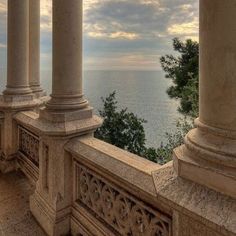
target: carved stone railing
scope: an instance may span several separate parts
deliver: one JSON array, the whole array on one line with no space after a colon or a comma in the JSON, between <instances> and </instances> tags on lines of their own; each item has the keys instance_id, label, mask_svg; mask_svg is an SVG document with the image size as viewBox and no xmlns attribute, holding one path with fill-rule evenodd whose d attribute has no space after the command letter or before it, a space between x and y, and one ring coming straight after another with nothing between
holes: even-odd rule
<instances>
[{"instance_id":1,"label":"carved stone railing","mask_svg":"<svg viewBox=\"0 0 236 236\"><path fill-rule=\"evenodd\" d=\"M20 112L15 117L15 124L18 135L13 136L17 139L18 159L17 157L18 166L33 182L37 182L35 191L30 200L30 208L34 216L46 232L50 235L59 235L63 233L84 236L189 236L236 236L235 218L235 200L214 191L178 176L174 170L172 161L162 166L94 138L91 134L75 137L68 131L66 139L59 136L54 137L55 133L50 131L43 121L35 125L38 114L31 112ZM43 133L39 130L43 127Z\"/></svg>"},{"instance_id":2,"label":"carved stone railing","mask_svg":"<svg viewBox=\"0 0 236 236\"><path fill-rule=\"evenodd\" d=\"M65 149L72 154L73 172L73 196L72 219L72 234L76 235L79 233L84 236L89 235L107 235L138 236L140 235L151 236L155 235L160 236L171 236L173 232L173 227L172 214L162 205L152 200L155 199L155 188L151 173L160 168L160 166L127 152L93 138L87 138L70 142Z\"/></svg>"},{"instance_id":3,"label":"carved stone railing","mask_svg":"<svg viewBox=\"0 0 236 236\"><path fill-rule=\"evenodd\" d=\"M141 235L150 236L154 235L161 236L170 236L172 230L171 226L172 226L171 218L165 215L156 209L152 208L147 204L133 196L121 188L113 184L82 164L75 162L75 184L76 204L80 205L86 209L98 219L105 224L107 228L111 228L117 235L131 236L132 235Z\"/></svg>"},{"instance_id":4,"label":"carved stone railing","mask_svg":"<svg viewBox=\"0 0 236 236\"><path fill-rule=\"evenodd\" d=\"M36 182L38 178L39 168L39 138L37 135L25 128L20 125L18 125L18 164L23 171L30 177L33 182Z\"/></svg>"},{"instance_id":5,"label":"carved stone railing","mask_svg":"<svg viewBox=\"0 0 236 236\"><path fill-rule=\"evenodd\" d=\"M3 129L4 115L1 111L0 114L0 160L2 156L3 142L3 135L4 137L3 133L4 135Z\"/></svg>"}]
</instances>

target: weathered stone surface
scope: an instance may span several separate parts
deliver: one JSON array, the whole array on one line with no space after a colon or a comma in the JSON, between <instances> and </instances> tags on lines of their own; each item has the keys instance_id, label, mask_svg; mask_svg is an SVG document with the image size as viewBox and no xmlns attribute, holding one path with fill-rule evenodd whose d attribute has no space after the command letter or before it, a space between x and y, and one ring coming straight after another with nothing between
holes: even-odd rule
<instances>
[{"instance_id":1,"label":"weathered stone surface","mask_svg":"<svg viewBox=\"0 0 236 236\"><path fill-rule=\"evenodd\" d=\"M34 130L36 133L51 136L57 136L61 137L66 136L71 136L76 135L76 136L88 133L92 133L101 125L102 121L101 117L95 116L95 115L88 119L81 120L77 120L65 122L51 122L47 120L43 119L40 119L38 114L34 112L28 111L30 112L24 112L18 113L15 117L18 123L23 125L28 128Z\"/></svg>"},{"instance_id":2,"label":"weathered stone surface","mask_svg":"<svg viewBox=\"0 0 236 236\"><path fill-rule=\"evenodd\" d=\"M29 196L34 192L34 188L28 181L22 173L18 172L14 172L6 174L0 174L0 236L24 236L29 235L36 236L46 236L46 235L35 220L30 212L29 205Z\"/></svg>"},{"instance_id":3,"label":"weathered stone surface","mask_svg":"<svg viewBox=\"0 0 236 236\"><path fill-rule=\"evenodd\" d=\"M200 42L199 87L199 117L195 122L196 128L190 131L185 138L185 150L181 147L175 150L174 160L176 172L180 176L232 197L236 199L236 132L235 128L236 124L236 82L235 78L236 72L235 68L236 58L236 22L232 20L235 14L236 8L236 2L233 0L224 1L220 0L200 0L200 18L199 16L200 28L199 32Z\"/></svg>"},{"instance_id":4,"label":"weathered stone surface","mask_svg":"<svg viewBox=\"0 0 236 236\"><path fill-rule=\"evenodd\" d=\"M66 149L76 156L78 156L80 160L90 163L91 161L95 165L105 173L112 174L115 179L119 178L126 182L135 186L142 190L147 192L155 197L155 187L152 181L151 173L155 170L157 170L160 166L136 155L130 153L107 143L101 141L92 137L85 137L83 138L76 138L72 140L66 145Z\"/></svg>"},{"instance_id":5,"label":"weathered stone surface","mask_svg":"<svg viewBox=\"0 0 236 236\"><path fill-rule=\"evenodd\" d=\"M180 215L179 220L179 231L181 236L221 236L221 234L217 233L212 230L208 228L204 225L195 220L194 220L189 217L185 215Z\"/></svg>"},{"instance_id":6,"label":"weathered stone surface","mask_svg":"<svg viewBox=\"0 0 236 236\"><path fill-rule=\"evenodd\" d=\"M236 137L235 126L236 122L235 101L236 82L235 78L236 46L236 22L232 21L236 8L235 0L200 0L200 36L201 40L200 67L200 117L196 122L197 128L189 132L185 140L185 149L179 148L175 150L174 162L161 167L137 156L93 138L93 132L103 123L99 117L93 115L92 109L82 94L82 0L70 0L70 4L63 0L53 0L53 81L52 94L49 101L45 98L40 99L39 74L39 0L34 0L8 0L8 75L7 88L0 100L0 119L2 162L0 162L0 170L10 170L15 168L16 153L20 150L27 154L29 160L36 160L39 174L35 175L36 189L30 185L21 173L0 174L0 236L22 235L45 235L32 216L31 211L49 235L57 236L71 232L77 235L118 235L137 235L210 236L236 236L236 230L236 173L235 149ZM32 148L32 143L18 132L20 124L38 137L36 148ZM39 93L35 98L29 86L29 74L31 78L31 88ZM18 144L26 140L25 147ZM36 12L29 14L29 7ZM32 60L29 67L29 56ZM46 108L41 107L46 102ZM31 27L28 23L31 18Z\"/></svg>"},{"instance_id":7,"label":"weathered stone surface","mask_svg":"<svg viewBox=\"0 0 236 236\"><path fill-rule=\"evenodd\" d=\"M66 150L70 152L76 161L80 164L88 166L88 168L92 168L95 173L100 173L107 181L110 180L116 183L120 186L140 199L145 199L145 194L154 197L150 200L145 200L157 208L163 208L165 213L173 216L173 236L211 236L236 235L236 200L230 197L188 180L178 177L173 168L173 161L163 166L158 165L136 156L118 148L89 136L87 137L75 138L66 145ZM139 189L138 194L134 189ZM74 176L80 176L75 174Z\"/></svg>"},{"instance_id":8,"label":"weathered stone surface","mask_svg":"<svg viewBox=\"0 0 236 236\"><path fill-rule=\"evenodd\" d=\"M202 224L201 231L205 226L207 234L200 234L200 230L198 234L189 234L192 235L208 235L207 233L212 231L216 231L220 235L236 235L236 200L230 197L193 182L182 178L176 175L172 166L172 162L164 166L155 172L153 174L154 183L156 187L157 194L159 197L182 215L183 214L187 216L179 219L192 219L197 225L197 221L201 226ZM196 229L198 228L196 225Z\"/></svg>"}]
</instances>

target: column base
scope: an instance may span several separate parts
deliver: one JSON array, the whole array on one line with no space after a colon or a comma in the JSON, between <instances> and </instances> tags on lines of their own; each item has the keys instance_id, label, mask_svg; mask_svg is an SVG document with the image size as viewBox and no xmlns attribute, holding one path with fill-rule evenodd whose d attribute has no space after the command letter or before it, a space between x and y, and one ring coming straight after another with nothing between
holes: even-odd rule
<instances>
[{"instance_id":1,"label":"column base","mask_svg":"<svg viewBox=\"0 0 236 236\"><path fill-rule=\"evenodd\" d=\"M15 96L26 96L31 94L32 96L32 89L31 91L30 87L26 86L27 87L15 87L17 88L11 87L7 87L3 92L4 95Z\"/></svg>"},{"instance_id":2,"label":"column base","mask_svg":"<svg viewBox=\"0 0 236 236\"><path fill-rule=\"evenodd\" d=\"M30 85L30 89L31 89L33 94L35 97L36 98L40 98L46 96L46 91L45 91L40 87L41 86L37 84L35 85Z\"/></svg>"},{"instance_id":3,"label":"column base","mask_svg":"<svg viewBox=\"0 0 236 236\"><path fill-rule=\"evenodd\" d=\"M4 95L0 96L0 111L6 110L11 111L9 110L16 111L27 110L32 109L38 106L42 103L39 99L35 99L34 95L32 94L28 94L30 95L24 95L20 96L16 95Z\"/></svg>"},{"instance_id":4,"label":"column base","mask_svg":"<svg viewBox=\"0 0 236 236\"><path fill-rule=\"evenodd\" d=\"M30 209L32 213L38 222L45 231L49 236L68 235L70 231L70 214L71 210L70 207L64 209L59 211L55 211L40 195L36 190L35 192L30 198Z\"/></svg>"},{"instance_id":5,"label":"column base","mask_svg":"<svg viewBox=\"0 0 236 236\"><path fill-rule=\"evenodd\" d=\"M89 107L83 108L85 109L71 110L59 111L49 110L46 108L42 108L40 111L40 118L43 119L50 121L62 123L60 122L67 122L79 120L83 120L88 119L93 117L93 108L88 106Z\"/></svg>"},{"instance_id":6,"label":"column base","mask_svg":"<svg viewBox=\"0 0 236 236\"><path fill-rule=\"evenodd\" d=\"M6 102L19 102L30 101L34 99L34 96L31 92L30 94L20 95L16 95L4 94L3 97L3 101Z\"/></svg>"},{"instance_id":7,"label":"column base","mask_svg":"<svg viewBox=\"0 0 236 236\"><path fill-rule=\"evenodd\" d=\"M236 198L236 155L235 157L236 149L236 140L232 139L232 137L227 137L215 132L216 131L212 132L212 130L203 128L199 125L199 121L197 119L196 123L199 127L190 131L186 136L184 145L175 149L173 157L174 163L174 167L177 174L182 177L190 180L230 196Z\"/></svg>"},{"instance_id":8,"label":"column base","mask_svg":"<svg viewBox=\"0 0 236 236\"><path fill-rule=\"evenodd\" d=\"M47 109L47 110L52 111L60 111L58 112L82 110L89 106L89 104L87 100L82 97L84 96L80 94L78 95L51 95L51 98L46 105Z\"/></svg>"},{"instance_id":9,"label":"column base","mask_svg":"<svg viewBox=\"0 0 236 236\"><path fill-rule=\"evenodd\" d=\"M162 202L165 207L170 207L172 213L173 231L173 236L234 236L236 235L236 213L235 209L236 205L236 200L226 195L220 194L219 192L198 184L192 181L187 180L184 178L177 176L170 162L159 169L159 170L152 172L153 180L156 190L157 196L155 197L158 202L155 204L161 205ZM207 178L212 178L209 174Z\"/></svg>"},{"instance_id":10,"label":"column base","mask_svg":"<svg viewBox=\"0 0 236 236\"><path fill-rule=\"evenodd\" d=\"M5 174L16 170L16 162L15 155L13 155L10 159L9 156L7 160L4 156L5 155L3 153L0 155L3 155L3 156L1 156L0 160L0 173L1 173Z\"/></svg>"}]
</instances>

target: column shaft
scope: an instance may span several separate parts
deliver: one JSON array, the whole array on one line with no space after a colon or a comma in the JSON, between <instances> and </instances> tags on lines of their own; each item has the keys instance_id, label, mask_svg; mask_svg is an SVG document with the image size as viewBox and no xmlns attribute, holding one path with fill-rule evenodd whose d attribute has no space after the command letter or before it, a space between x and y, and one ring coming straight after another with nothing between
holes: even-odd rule
<instances>
[{"instance_id":1,"label":"column shaft","mask_svg":"<svg viewBox=\"0 0 236 236\"><path fill-rule=\"evenodd\" d=\"M62 111L69 110L76 110L87 106L87 101L83 99L82 88L82 18L83 12L82 10L83 0L70 0L70 3L63 0L54 0L53 3L53 71L52 92L51 99L47 105L47 109L52 110L58 110Z\"/></svg>"},{"instance_id":2,"label":"column shaft","mask_svg":"<svg viewBox=\"0 0 236 236\"><path fill-rule=\"evenodd\" d=\"M40 87L40 1L38 0L30 0L29 3L29 55L29 83L30 87L34 93L38 94L38 93L43 91Z\"/></svg>"},{"instance_id":3,"label":"column shaft","mask_svg":"<svg viewBox=\"0 0 236 236\"><path fill-rule=\"evenodd\" d=\"M186 178L228 195L236 197L236 114L236 47L236 22L234 18L236 10L236 4L235 0L229 0L225 1L219 0L200 0L200 105L200 116L195 122L196 128L190 131L185 138L185 145L174 150L174 167L179 176Z\"/></svg>"},{"instance_id":4,"label":"column shaft","mask_svg":"<svg viewBox=\"0 0 236 236\"><path fill-rule=\"evenodd\" d=\"M3 94L8 95L23 95L31 93L29 86L28 74L29 56L28 50L29 48L29 0L8 0L8 56L7 83L7 87Z\"/></svg>"},{"instance_id":5,"label":"column shaft","mask_svg":"<svg viewBox=\"0 0 236 236\"><path fill-rule=\"evenodd\" d=\"M236 2L233 0L221 1L223 0L201 0L200 3L200 121L209 126L227 130L236 131L236 61L236 21L234 20L236 9Z\"/></svg>"}]
</instances>

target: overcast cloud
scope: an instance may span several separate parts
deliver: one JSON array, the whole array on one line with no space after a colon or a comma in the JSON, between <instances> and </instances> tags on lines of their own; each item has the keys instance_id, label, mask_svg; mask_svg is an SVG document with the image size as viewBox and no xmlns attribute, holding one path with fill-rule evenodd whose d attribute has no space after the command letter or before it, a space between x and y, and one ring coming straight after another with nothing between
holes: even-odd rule
<instances>
[{"instance_id":1,"label":"overcast cloud","mask_svg":"<svg viewBox=\"0 0 236 236\"><path fill-rule=\"evenodd\" d=\"M160 70L159 60L159 56L172 52L171 41L173 37L179 37L183 39L190 38L198 40L198 0L84 0L84 69L101 70L111 69L116 70L135 70L139 69L144 70ZM51 64L51 0L41 0L41 66L43 70L49 69ZM6 4L7 0L0 0L0 67L6 67Z\"/></svg>"}]
</instances>

